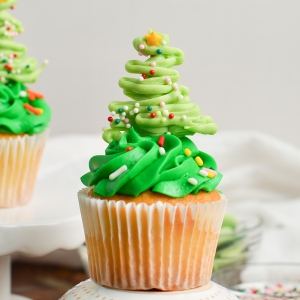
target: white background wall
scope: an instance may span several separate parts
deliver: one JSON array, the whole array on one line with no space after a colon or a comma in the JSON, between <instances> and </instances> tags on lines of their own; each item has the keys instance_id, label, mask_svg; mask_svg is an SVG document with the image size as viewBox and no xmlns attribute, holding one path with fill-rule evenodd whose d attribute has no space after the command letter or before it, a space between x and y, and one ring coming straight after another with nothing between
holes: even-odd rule
<instances>
[{"instance_id":1,"label":"white background wall","mask_svg":"<svg viewBox=\"0 0 300 300\"><path fill-rule=\"evenodd\" d=\"M159 32L168 33L171 39L170 45L182 49L187 57L184 64L176 68L182 76L179 82L191 88L191 101L200 105L203 114L212 115L220 130L258 130L272 135L300 147L299 129L300 97L300 0L294 0L122 0L42 0L20 0L12 14L24 24L25 32L16 40L25 43L28 47L28 55L36 57L41 63L47 57L50 61L50 65L43 73L37 83L31 88L44 93L53 110L53 116L51 124L52 135L72 133L100 133L102 126L108 126L107 118L109 114L107 106L110 101L118 99L125 99L118 85L119 78L128 75L123 67L129 59L140 59L131 43L135 37L146 34L149 27Z\"/></svg>"}]
</instances>

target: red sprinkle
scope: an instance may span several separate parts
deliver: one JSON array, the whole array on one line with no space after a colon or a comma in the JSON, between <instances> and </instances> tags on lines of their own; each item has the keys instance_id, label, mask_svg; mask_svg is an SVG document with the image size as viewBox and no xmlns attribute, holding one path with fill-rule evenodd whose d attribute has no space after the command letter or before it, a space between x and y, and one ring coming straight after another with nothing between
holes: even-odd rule
<instances>
[{"instance_id":1,"label":"red sprinkle","mask_svg":"<svg viewBox=\"0 0 300 300\"><path fill-rule=\"evenodd\" d=\"M164 136L160 136L158 141L158 145L161 147L165 146L164 145L165 137Z\"/></svg>"},{"instance_id":2,"label":"red sprinkle","mask_svg":"<svg viewBox=\"0 0 300 300\"><path fill-rule=\"evenodd\" d=\"M145 79L147 78L147 75L145 74L140 75Z\"/></svg>"},{"instance_id":3,"label":"red sprinkle","mask_svg":"<svg viewBox=\"0 0 300 300\"><path fill-rule=\"evenodd\" d=\"M15 53L13 54L14 58L18 57L18 55L19 54Z\"/></svg>"},{"instance_id":4,"label":"red sprinkle","mask_svg":"<svg viewBox=\"0 0 300 300\"><path fill-rule=\"evenodd\" d=\"M156 116L156 115L153 111L151 114L150 112L150 117L153 118L157 117Z\"/></svg>"},{"instance_id":5,"label":"red sprinkle","mask_svg":"<svg viewBox=\"0 0 300 300\"><path fill-rule=\"evenodd\" d=\"M9 32L11 29L11 27L9 26L6 28Z\"/></svg>"},{"instance_id":6,"label":"red sprinkle","mask_svg":"<svg viewBox=\"0 0 300 300\"><path fill-rule=\"evenodd\" d=\"M126 152L127 152L133 149L135 147L131 146L127 146L129 147L126 147Z\"/></svg>"},{"instance_id":7,"label":"red sprinkle","mask_svg":"<svg viewBox=\"0 0 300 300\"><path fill-rule=\"evenodd\" d=\"M9 8L13 10L14 8L14 6L12 6Z\"/></svg>"},{"instance_id":8,"label":"red sprinkle","mask_svg":"<svg viewBox=\"0 0 300 300\"><path fill-rule=\"evenodd\" d=\"M173 119L174 118L174 114L170 113L169 116L170 119Z\"/></svg>"},{"instance_id":9,"label":"red sprinkle","mask_svg":"<svg viewBox=\"0 0 300 300\"><path fill-rule=\"evenodd\" d=\"M113 117L111 116L109 116L108 119L109 122L112 122L113 121Z\"/></svg>"},{"instance_id":10,"label":"red sprinkle","mask_svg":"<svg viewBox=\"0 0 300 300\"><path fill-rule=\"evenodd\" d=\"M5 68L10 71L14 70L13 69L13 65L12 67L10 64L5 64Z\"/></svg>"},{"instance_id":11,"label":"red sprinkle","mask_svg":"<svg viewBox=\"0 0 300 300\"><path fill-rule=\"evenodd\" d=\"M150 73L152 75L156 74L155 73L155 70L150 70L149 74Z\"/></svg>"}]
</instances>

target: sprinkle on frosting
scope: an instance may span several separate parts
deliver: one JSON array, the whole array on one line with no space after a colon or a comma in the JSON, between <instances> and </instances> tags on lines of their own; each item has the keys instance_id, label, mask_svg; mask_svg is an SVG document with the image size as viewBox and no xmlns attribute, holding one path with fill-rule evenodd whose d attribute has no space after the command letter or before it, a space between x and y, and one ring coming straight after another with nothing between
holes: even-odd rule
<instances>
[{"instance_id":1,"label":"sprinkle on frosting","mask_svg":"<svg viewBox=\"0 0 300 300\"><path fill-rule=\"evenodd\" d=\"M122 174L128 169L126 165L124 165L118 169L113 173L109 175L109 179L112 180L113 180Z\"/></svg>"},{"instance_id":2,"label":"sprinkle on frosting","mask_svg":"<svg viewBox=\"0 0 300 300\"><path fill-rule=\"evenodd\" d=\"M165 138L164 136L160 136L158 141L158 145L161 147L163 147L164 146Z\"/></svg>"},{"instance_id":3,"label":"sprinkle on frosting","mask_svg":"<svg viewBox=\"0 0 300 300\"><path fill-rule=\"evenodd\" d=\"M194 178L188 178L188 182L193 185L197 185L198 183L198 181Z\"/></svg>"},{"instance_id":4,"label":"sprinkle on frosting","mask_svg":"<svg viewBox=\"0 0 300 300\"><path fill-rule=\"evenodd\" d=\"M208 172L202 169L199 171L199 173L200 175L206 177L208 176Z\"/></svg>"},{"instance_id":5,"label":"sprinkle on frosting","mask_svg":"<svg viewBox=\"0 0 300 300\"><path fill-rule=\"evenodd\" d=\"M164 148L162 147L160 147L159 150L160 155L164 155L166 152Z\"/></svg>"},{"instance_id":6,"label":"sprinkle on frosting","mask_svg":"<svg viewBox=\"0 0 300 300\"><path fill-rule=\"evenodd\" d=\"M187 156L191 156L192 153L190 149L189 148L185 148L184 150L184 154Z\"/></svg>"},{"instance_id":7,"label":"sprinkle on frosting","mask_svg":"<svg viewBox=\"0 0 300 300\"><path fill-rule=\"evenodd\" d=\"M203 166L203 161L198 155L195 159L195 160L198 165L199 166Z\"/></svg>"}]
</instances>

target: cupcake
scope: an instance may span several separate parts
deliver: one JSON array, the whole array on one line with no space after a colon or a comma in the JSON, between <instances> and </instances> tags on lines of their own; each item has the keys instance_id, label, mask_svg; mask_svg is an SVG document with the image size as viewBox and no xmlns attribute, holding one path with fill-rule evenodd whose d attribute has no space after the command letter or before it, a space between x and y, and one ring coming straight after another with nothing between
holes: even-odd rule
<instances>
[{"instance_id":1,"label":"cupcake","mask_svg":"<svg viewBox=\"0 0 300 300\"><path fill-rule=\"evenodd\" d=\"M14 38L23 32L22 24L10 15L6 10L15 4L16 0L0 1L0 117L0 208L19 206L27 203L31 200L41 157L48 133L48 126L51 115L51 111L48 105L44 100L43 95L28 88L25 84L35 82L43 68L47 65L46 61L41 67L37 67L37 61L33 58L25 57L27 51L26 46L15 42Z\"/></svg>"},{"instance_id":2,"label":"cupcake","mask_svg":"<svg viewBox=\"0 0 300 300\"><path fill-rule=\"evenodd\" d=\"M186 136L197 133L214 134L217 130L217 126L209 116L200 115L199 106L190 102L189 89L178 83L179 73L172 67L180 64L185 60L182 50L169 46L169 36L150 30L147 35L134 39L133 44L139 55L147 57L145 61L135 60L128 61L125 67L129 73L138 74L136 78L120 78L119 85L130 99L125 102L114 101L109 104L110 115L108 119L112 128L104 130L103 139L109 143L103 155L96 155L90 159L89 165L90 171L81 177L82 183L87 187L81 190L78 195L88 251L89 269L92 280L101 285L117 289L140 290L157 289L167 291L183 290L204 286L210 281L218 238L227 202L226 198L216 188L223 176L218 172L214 158L198 149L191 139Z\"/></svg>"}]
</instances>

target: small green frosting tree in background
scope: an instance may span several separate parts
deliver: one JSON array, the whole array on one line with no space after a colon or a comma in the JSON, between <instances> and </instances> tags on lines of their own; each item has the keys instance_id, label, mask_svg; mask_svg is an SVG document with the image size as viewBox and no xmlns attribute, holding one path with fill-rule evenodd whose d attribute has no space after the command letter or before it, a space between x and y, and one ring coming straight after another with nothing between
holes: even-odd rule
<instances>
[{"instance_id":1,"label":"small green frosting tree in background","mask_svg":"<svg viewBox=\"0 0 300 300\"><path fill-rule=\"evenodd\" d=\"M134 39L133 44L139 55L149 57L146 61L132 60L128 61L125 66L126 71L133 74L139 74L138 78L134 78L124 77L119 80L119 85L131 100L125 102L118 101L114 101L109 104L109 109L112 115L108 117L111 128L104 131L103 135L103 139L108 142L119 139L121 135L132 127L142 136L156 136L167 133L180 137L197 133L208 134L214 134L217 130L217 125L213 122L211 116L200 115L200 109L198 105L190 102L189 93L189 89L185 86L177 83L179 79L179 73L173 67L181 64L184 60L184 54L180 49L169 46L169 37L165 34L159 34L154 31L150 30L147 35Z\"/></svg>"},{"instance_id":2,"label":"small green frosting tree in background","mask_svg":"<svg viewBox=\"0 0 300 300\"><path fill-rule=\"evenodd\" d=\"M26 57L27 49L25 45L15 42L15 38L24 31L22 24L17 20L11 16L8 10L13 9L17 0L0 0L0 132L18 134L23 133L27 133L31 134L43 131L47 126L50 120L51 115L51 111L47 103L43 101L44 97L43 95L27 88L24 84L35 82L43 69L44 69L48 62L46 60L40 68L35 58L30 57Z\"/></svg>"},{"instance_id":3,"label":"small green frosting tree in background","mask_svg":"<svg viewBox=\"0 0 300 300\"><path fill-rule=\"evenodd\" d=\"M0 0L0 79L2 83L6 83L12 81L23 83L31 83L36 81L40 73L48 62L46 60L42 66L38 68L36 59L29 57L25 57L27 50L26 46L15 42L14 39L24 31L22 24L8 13L7 9L13 8L17 0Z\"/></svg>"}]
</instances>

